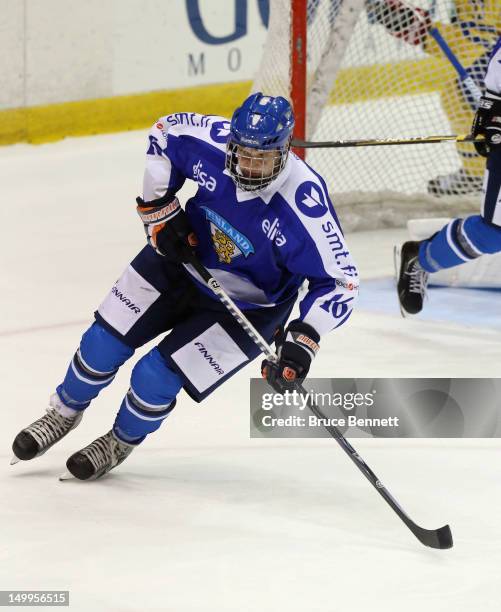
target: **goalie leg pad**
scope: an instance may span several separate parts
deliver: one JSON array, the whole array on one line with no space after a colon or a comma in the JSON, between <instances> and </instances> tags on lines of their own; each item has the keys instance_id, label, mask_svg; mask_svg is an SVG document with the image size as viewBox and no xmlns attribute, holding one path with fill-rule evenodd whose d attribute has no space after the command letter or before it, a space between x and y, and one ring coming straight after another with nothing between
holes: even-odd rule
<instances>
[{"instance_id":1,"label":"goalie leg pad","mask_svg":"<svg viewBox=\"0 0 501 612\"><path fill-rule=\"evenodd\" d=\"M183 384L181 377L169 367L166 361L157 348L154 348L137 363L133 370L131 378L131 385L122 403L114 424L114 432L118 437L127 442L140 443L150 433L158 429L173 409L176 402L175 398Z\"/></svg>"},{"instance_id":2,"label":"goalie leg pad","mask_svg":"<svg viewBox=\"0 0 501 612\"><path fill-rule=\"evenodd\" d=\"M480 215L475 215L462 219L454 219L430 239L422 242L419 252L419 262L426 271L433 272L459 265L472 260L484 254L492 254L501 251L501 227L489 223Z\"/></svg>"},{"instance_id":3,"label":"goalie leg pad","mask_svg":"<svg viewBox=\"0 0 501 612\"><path fill-rule=\"evenodd\" d=\"M120 366L133 354L134 350L125 344L98 323L94 323L83 335L79 346L69 366L63 381L56 389L58 396L65 405L71 408L79 410L85 409L101 390L109 385L113 380Z\"/></svg>"}]
</instances>

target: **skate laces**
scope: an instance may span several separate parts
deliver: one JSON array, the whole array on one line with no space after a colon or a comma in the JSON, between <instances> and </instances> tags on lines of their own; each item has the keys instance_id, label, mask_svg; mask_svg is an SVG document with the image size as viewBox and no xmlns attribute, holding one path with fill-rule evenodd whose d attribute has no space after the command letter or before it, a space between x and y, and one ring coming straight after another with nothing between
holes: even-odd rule
<instances>
[{"instance_id":1,"label":"skate laces","mask_svg":"<svg viewBox=\"0 0 501 612\"><path fill-rule=\"evenodd\" d=\"M96 472L105 468L110 469L118 464L126 456L133 450L129 449L128 445L122 444L110 432L94 441L80 452L85 455L90 460L94 467Z\"/></svg>"},{"instance_id":2,"label":"skate laces","mask_svg":"<svg viewBox=\"0 0 501 612\"><path fill-rule=\"evenodd\" d=\"M426 294L426 290L428 282L428 273L420 266L417 257L410 261L406 274L410 277L409 282L409 292L417 294L424 298Z\"/></svg>"},{"instance_id":3,"label":"skate laces","mask_svg":"<svg viewBox=\"0 0 501 612\"><path fill-rule=\"evenodd\" d=\"M65 435L73 426L78 415L72 418L62 416L56 409L51 407L47 408L47 414L33 423L26 429L35 439L41 448L45 447L55 442Z\"/></svg>"}]
</instances>

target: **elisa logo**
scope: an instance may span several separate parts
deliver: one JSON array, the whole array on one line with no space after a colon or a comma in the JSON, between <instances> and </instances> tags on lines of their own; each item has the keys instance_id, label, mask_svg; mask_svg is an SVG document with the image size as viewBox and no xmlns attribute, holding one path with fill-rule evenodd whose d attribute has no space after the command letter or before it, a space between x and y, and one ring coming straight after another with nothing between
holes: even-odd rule
<instances>
[{"instance_id":1,"label":"elisa logo","mask_svg":"<svg viewBox=\"0 0 501 612\"><path fill-rule=\"evenodd\" d=\"M203 165L201 159L193 167L193 175L194 179L200 186L206 188L209 192L214 192L217 185L216 179L213 177L208 175L203 169Z\"/></svg>"},{"instance_id":2,"label":"elisa logo","mask_svg":"<svg viewBox=\"0 0 501 612\"><path fill-rule=\"evenodd\" d=\"M295 198L296 205L301 212L308 217L317 218L322 217L327 211L327 205L323 193L318 185L311 181L308 181L301 184L296 191Z\"/></svg>"},{"instance_id":3,"label":"elisa logo","mask_svg":"<svg viewBox=\"0 0 501 612\"><path fill-rule=\"evenodd\" d=\"M273 242L279 247L283 246L287 241L285 237L281 231L279 221L276 217L273 222L266 218L262 221L262 229L268 239Z\"/></svg>"}]
</instances>

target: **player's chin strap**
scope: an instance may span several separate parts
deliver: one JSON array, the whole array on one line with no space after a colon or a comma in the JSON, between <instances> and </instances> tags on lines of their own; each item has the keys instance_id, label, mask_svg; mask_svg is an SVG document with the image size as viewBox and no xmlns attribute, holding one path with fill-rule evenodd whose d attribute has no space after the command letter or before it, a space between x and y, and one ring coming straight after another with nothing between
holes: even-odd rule
<instances>
[{"instance_id":1,"label":"player's chin strap","mask_svg":"<svg viewBox=\"0 0 501 612\"><path fill-rule=\"evenodd\" d=\"M332 425L323 425L329 434L338 442L341 447L378 492L419 540L426 546L442 549L451 548L453 544L450 528L447 524L439 529L429 530L425 529L414 523L384 486L375 474L337 428ZM271 347L250 322L224 290L220 284L203 265L194 254L190 254L188 264L192 266L204 281L206 285L218 298L260 349L269 361L278 362L278 357ZM301 384L296 383L296 390L308 399L308 407L315 416L322 419L322 423L330 422L314 402Z\"/></svg>"}]
</instances>

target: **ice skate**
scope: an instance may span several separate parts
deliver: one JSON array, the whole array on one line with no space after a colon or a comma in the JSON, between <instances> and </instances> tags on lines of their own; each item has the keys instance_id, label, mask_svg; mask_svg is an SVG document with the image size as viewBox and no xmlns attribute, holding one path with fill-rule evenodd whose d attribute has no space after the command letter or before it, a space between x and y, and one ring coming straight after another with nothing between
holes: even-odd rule
<instances>
[{"instance_id":1,"label":"ice skate","mask_svg":"<svg viewBox=\"0 0 501 612\"><path fill-rule=\"evenodd\" d=\"M73 429L78 426L83 416L83 412L77 412L70 415L71 411L67 409L68 416L63 415L60 410L64 413L65 406L61 402L56 393L50 397L50 403L46 414L18 433L13 443L12 448L14 456L11 462L11 466L21 460L26 461L40 456L65 436Z\"/></svg>"},{"instance_id":2,"label":"ice skate","mask_svg":"<svg viewBox=\"0 0 501 612\"><path fill-rule=\"evenodd\" d=\"M418 314L422 310L427 286L429 274L421 267L418 260L419 242L413 241L409 241L404 243L401 247L395 246L394 251L394 257L397 282L397 289L401 312L403 316Z\"/></svg>"},{"instance_id":3,"label":"ice skate","mask_svg":"<svg viewBox=\"0 0 501 612\"><path fill-rule=\"evenodd\" d=\"M124 442L118 439L112 431L96 439L92 443L70 456L66 463L69 474L63 474L59 480L66 480L72 476L80 480L94 480L101 477L124 461L130 454L135 446Z\"/></svg>"},{"instance_id":4,"label":"ice skate","mask_svg":"<svg viewBox=\"0 0 501 612\"><path fill-rule=\"evenodd\" d=\"M477 193L481 192L483 184L483 177L469 174L463 168L456 172L448 175L440 175L429 181L427 188L429 194L439 197L447 195L464 195Z\"/></svg>"}]
</instances>

